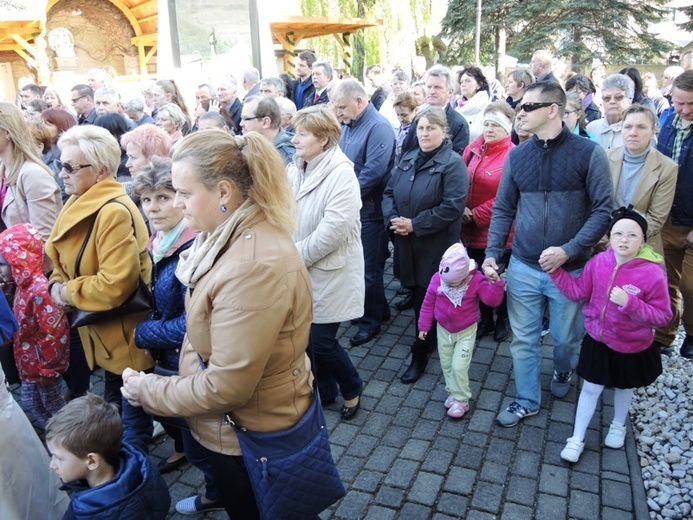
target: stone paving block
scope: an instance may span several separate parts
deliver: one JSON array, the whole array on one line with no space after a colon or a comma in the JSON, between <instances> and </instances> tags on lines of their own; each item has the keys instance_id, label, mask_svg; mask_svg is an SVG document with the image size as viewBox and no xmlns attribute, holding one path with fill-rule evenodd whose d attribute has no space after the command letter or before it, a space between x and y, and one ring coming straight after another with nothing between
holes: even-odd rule
<instances>
[{"instance_id":1,"label":"stone paving block","mask_svg":"<svg viewBox=\"0 0 693 520\"><path fill-rule=\"evenodd\" d=\"M382 444L396 447L400 448L404 445L406 441L410 436L410 430L402 426L390 426L386 431L381 441Z\"/></svg>"},{"instance_id":2,"label":"stone paving block","mask_svg":"<svg viewBox=\"0 0 693 520\"><path fill-rule=\"evenodd\" d=\"M470 446L462 445L456 457L455 458L454 465L475 469L479 468L483 459L483 449Z\"/></svg>"},{"instance_id":3,"label":"stone paving block","mask_svg":"<svg viewBox=\"0 0 693 520\"><path fill-rule=\"evenodd\" d=\"M523 424L518 441L518 445L526 449L539 450L544 443L545 431L539 428L533 427L527 424Z\"/></svg>"},{"instance_id":4,"label":"stone paving block","mask_svg":"<svg viewBox=\"0 0 693 520\"><path fill-rule=\"evenodd\" d=\"M411 439L406 444L402 450L399 456L404 459L411 459L419 461L423 460L426 453L430 447L430 443L426 441L421 440Z\"/></svg>"},{"instance_id":5,"label":"stone paving block","mask_svg":"<svg viewBox=\"0 0 693 520\"><path fill-rule=\"evenodd\" d=\"M551 420L553 421L566 423L572 426L574 422L576 406L575 402L555 400L551 412Z\"/></svg>"},{"instance_id":6,"label":"stone paving block","mask_svg":"<svg viewBox=\"0 0 693 520\"><path fill-rule=\"evenodd\" d=\"M503 493L503 485L483 481L478 483L472 497L471 505L472 509L476 509L494 514L494 515L499 512Z\"/></svg>"},{"instance_id":7,"label":"stone paving block","mask_svg":"<svg viewBox=\"0 0 693 520\"><path fill-rule=\"evenodd\" d=\"M374 371L378 369L385 358L379 356L371 355L367 355L358 363L358 367L360 371L369 370Z\"/></svg>"},{"instance_id":8,"label":"stone paving block","mask_svg":"<svg viewBox=\"0 0 693 520\"><path fill-rule=\"evenodd\" d=\"M388 486L381 486L376 495L375 500L376 503L395 508L399 508L404 499L405 490L395 488Z\"/></svg>"},{"instance_id":9,"label":"stone paving block","mask_svg":"<svg viewBox=\"0 0 693 520\"><path fill-rule=\"evenodd\" d=\"M476 509L470 509L467 514L465 520L497 520L497 517L495 515Z\"/></svg>"},{"instance_id":10,"label":"stone paving block","mask_svg":"<svg viewBox=\"0 0 693 520\"><path fill-rule=\"evenodd\" d=\"M586 444L586 448L581 456L579 462L581 471L594 475L600 475L601 471L600 461L600 457L598 452L588 448ZM565 444L563 444L558 450L558 454L562 448L563 448Z\"/></svg>"},{"instance_id":11,"label":"stone paving block","mask_svg":"<svg viewBox=\"0 0 693 520\"><path fill-rule=\"evenodd\" d=\"M459 520L459 516L451 516L440 513L437 513L433 516L432 520Z\"/></svg>"},{"instance_id":12,"label":"stone paving block","mask_svg":"<svg viewBox=\"0 0 693 520\"><path fill-rule=\"evenodd\" d=\"M397 373L392 370L381 368L379 369L371 375L370 380L375 380L389 382L397 378ZM362 377L364 377L362 373Z\"/></svg>"},{"instance_id":13,"label":"stone paving block","mask_svg":"<svg viewBox=\"0 0 693 520\"><path fill-rule=\"evenodd\" d=\"M454 454L458 449L460 442L460 438L456 436L452 437L445 436L439 433L439 435L437 435L433 441L433 445L432 446L433 450L449 452Z\"/></svg>"},{"instance_id":14,"label":"stone paving block","mask_svg":"<svg viewBox=\"0 0 693 520\"><path fill-rule=\"evenodd\" d=\"M409 502L406 502L401 509L399 518L403 519L412 520L428 520L430 513L430 508L426 506Z\"/></svg>"},{"instance_id":15,"label":"stone paving block","mask_svg":"<svg viewBox=\"0 0 693 520\"><path fill-rule=\"evenodd\" d=\"M509 467L499 463L486 460L482 466L479 478L488 482L501 483L505 482Z\"/></svg>"},{"instance_id":16,"label":"stone paving block","mask_svg":"<svg viewBox=\"0 0 693 520\"><path fill-rule=\"evenodd\" d=\"M446 474L450 468L450 464L453 456L453 454L449 452L434 450L430 450L425 457L422 464L422 470L442 474Z\"/></svg>"},{"instance_id":17,"label":"stone paving block","mask_svg":"<svg viewBox=\"0 0 693 520\"><path fill-rule=\"evenodd\" d=\"M560 443L565 443L567 438L572 437L573 426L572 424L557 422L549 422L549 428L546 436L549 441Z\"/></svg>"},{"instance_id":18,"label":"stone paving block","mask_svg":"<svg viewBox=\"0 0 693 520\"><path fill-rule=\"evenodd\" d=\"M561 496L566 496L568 489L568 472L567 468L546 464L542 464L539 485L540 492L553 494Z\"/></svg>"},{"instance_id":19,"label":"stone paving block","mask_svg":"<svg viewBox=\"0 0 693 520\"><path fill-rule=\"evenodd\" d=\"M443 476L426 472L420 472L417 476L407 498L411 501L420 503L431 506L435 503L437 497L443 482L444 478Z\"/></svg>"},{"instance_id":20,"label":"stone paving block","mask_svg":"<svg viewBox=\"0 0 693 520\"><path fill-rule=\"evenodd\" d=\"M387 414L395 414L400 408L402 403L402 399L391 395L387 395L382 398L378 404L374 409L374 411Z\"/></svg>"},{"instance_id":21,"label":"stone paving block","mask_svg":"<svg viewBox=\"0 0 693 520\"><path fill-rule=\"evenodd\" d=\"M395 448L381 445L382 446L377 446L369 458L365 461L365 468L370 470L388 472L399 453L399 450Z\"/></svg>"},{"instance_id":22,"label":"stone paving block","mask_svg":"<svg viewBox=\"0 0 693 520\"><path fill-rule=\"evenodd\" d=\"M532 479L530 478L513 475L510 479L507 487L506 500L520 505L533 506L535 500L536 486L537 483L536 478Z\"/></svg>"},{"instance_id":23,"label":"stone paving block","mask_svg":"<svg viewBox=\"0 0 693 520\"><path fill-rule=\"evenodd\" d=\"M446 410L442 403L434 402L430 402L422 409L420 414L421 418L429 420L445 420L447 416L446 415Z\"/></svg>"},{"instance_id":24,"label":"stone paving block","mask_svg":"<svg viewBox=\"0 0 693 520\"><path fill-rule=\"evenodd\" d=\"M342 500L335 514L338 517L342 517L350 519L361 518L364 514L368 505L372 498L370 494L357 491L348 491L346 496Z\"/></svg>"},{"instance_id":25,"label":"stone paving block","mask_svg":"<svg viewBox=\"0 0 693 520\"><path fill-rule=\"evenodd\" d=\"M444 483L443 488L446 491L458 494L471 495L477 475L477 471L470 469L456 467L452 467Z\"/></svg>"},{"instance_id":26,"label":"stone paving block","mask_svg":"<svg viewBox=\"0 0 693 520\"><path fill-rule=\"evenodd\" d=\"M512 375L513 371L513 366L511 357L507 356L508 357L502 356L497 354L492 363L490 369L490 373L498 373L506 375Z\"/></svg>"},{"instance_id":27,"label":"stone paving block","mask_svg":"<svg viewBox=\"0 0 693 520\"><path fill-rule=\"evenodd\" d=\"M379 442L379 438L361 434L358 437L358 442L354 442L346 447L346 453L352 456L366 458Z\"/></svg>"},{"instance_id":28,"label":"stone paving block","mask_svg":"<svg viewBox=\"0 0 693 520\"><path fill-rule=\"evenodd\" d=\"M364 463L363 459L359 457L352 457L347 455L343 455L337 464L338 471L341 478L344 482L352 482L361 469Z\"/></svg>"},{"instance_id":29,"label":"stone paving block","mask_svg":"<svg viewBox=\"0 0 693 520\"><path fill-rule=\"evenodd\" d=\"M457 439L461 439L465 437L468 432L466 431L468 423L464 419L460 421L457 421L447 418L447 415L442 421L437 435L441 435L449 437L453 437Z\"/></svg>"},{"instance_id":30,"label":"stone paving block","mask_svg":"<svg viewBox=\"0 0 693 520\"><path fill-rule=\"evenodd\" d=\"M601 476L602 480L611 480L628 484L630 483L630 474L627 467L623 469L627 471L624 473L616 473L609 471L602 471Z\"/></svg>"},{"instance_id":31,"label":"stone paving block","mask_svg":"<svg viewBox=\"0 0 693 520\"><path fill-rule=\"evenodd\" d=\"M518 475L536 478L539 474L540 454L535 451L529 451L520 449L516 452L514 461L511 472Z\"/></svg>"},{"instance_id":32,"label":"stone paving block","mask_svg":"<svg viewBox=\"0 0 693 520\"><path fill-rule=\"evenodd\" d=\"M410 427L417 421L421 414L421 410L415 408L407 407L402 406L396 414L393 420L393 424L400 426Z\"/></svg>"},{"instance_id":33,"label":"stone paving block","mask_svg":"<svg viewBox=\"0 0 693 520\"><path fill-rule=\"evenodd\" d=\"M331 444L342 445L346 446L352 443L354 439L359 433L359 428L357 424L342 422L330 433L329 438Z\"/></svg>"},{"instance_id":34,"label":"stone paving block","mask_svg":"<svg viewBox=\"0 0 693 520\"><path fill-rule=\"evenodd\" d=\"M370 397L376 399L380 399L387 394L388 389L389 385L383 382L377 381L369 381L364 387L362 393L362 397Z\"/></svg>"},{"instance_id":35,"label":"stone paving block","mask_svg":"<svg viewBox=\"0 0 693 520\"><path fill-rule=\"evenodd\" d=\"M625 474L629 474L629 469L625 449L613 449L604 447L601 448L602 456L602 469L606 471L611 471L615 473Z\"/></svg>"},{"instance_id":36,"label":"stone paving block","mask_svg":"<svg viewBox=\"0 0 693 520\"><path fill-rule=\"evenodd\" d=\"M478 447L485 447L489 442L489 436L488 432L483 433L478 431L467 431L464 436L462 440L463 444L466 445Z\"/></svg>"},{"instance_id":37,"label":"stone paving block","mask_svg":"<svg viewBox=\"0 0 693 520\"><path fill-rule=\"evenodd\" d=\"M484 387L489 390L496 391L500 392L502 394L507 386L510 375L506 373L496 372L489 372L484 383ZM499 406L500 409L500 403Z\"/></svg>"},{"instance_id":38,"label":"stone paving block","mask_svg":"<svg viewBox=\"0 0 693 520\"><path fill-rule=\"evenodd\" d=\"M531 507L513 503L508 503L503 506L503 511L500 517L500 520L515 520L528 519L532 518L533 514L533 508Z\"/></svg>"},{"instance_id":39,"label":"stone paving block","mask_svg":"<svg viewBox=\"0 0 693 520\"><path fill-rule=\"evenodd\" d=\"M371 494L380 484L384 480L385 476L383 473L373 471L365 470L360 472L351 485L349 489L361 490Z\"/></svg>"},{"instance_id":40,"label":"stone paving block","mask_svg":"<svg viewBox=\"0 0 693 520\"><path fill-rule=\"evenodd\" d=\"M463 496L455 494L443 492L439 498L436 506L438 511L442 513L448 514L455 518L463 518L468 505L469 499Z\"/></svg>"},{"instance_id":41,"label":"stone paving block","mask_svg":"<svg viewBox=\"0 0 693 520\"><path fill-rule=\"evenodd\" d=\"M599 479L592 475L577 471L571 471L570 488L573 489L597 494L599 491Z\"/></svg>"},{"instance_id":42,"label":"stone paving block","mask_svg":"<svg viewBox=\"0 0 693 520\"><path fill-rule=\"evenodd\" d=\"M382 334L377 341L378 345L382 347L391 347L398 344L400 340L400 334L397 334L398 330L395 324L395 327L388 327L388 329L391 333ZM371 352L377 355L382 355L380 350L373 352L373 349ZM390 349L387 349L386 355L390 352ZM386 350L384 348L381 350Z\"/></svg>"},{"instance_id":43,"label":"stone paving block","mask_svg":"<svg viewBox=\"0 0 693 520\"><path fill-rule=\"evenodd\" d=\"M403 406L411 407L420 409L425 407L429 403L430 397L430 393L414 389L409 394L403 403Z\"/></svg>"},{"instance_id":44,"label":"stone paving block","mask_svg":"<svg viewBox=\"0 0 693 520\"><path fill-rule=\"evenodd\" d=\"M412 480L417 472L419 467L419 463L415 461L401 460L397 460L393 465L391 470L386 477L385 482L386 484L391 486L405 488L409 487Z\"/></svg>"},{"instance_id":45,"label":"stone paving block","mask_svg":"<svg viewBox=\"0 0 693 520\"><path fill-rule=\"evenodd\" d=\"M497 391L489 390L482 390L479 394L478 398L476 401L476 408L493 412L494 418L497 413L503 398L502 393Z\"/></svg>"},{"instance_id":46,"label":"stone paving block","mask_svg":"<svg viewBox=\"0 0 693 520\"><path fill-rule=\"evenodd\" d=\"M478 363L472 362L469 368L468 375L471 380L478 381L483 378L487 371L487 366Z\"/></svg>"},{"instance_id":47,"label":"stone paving block","mask_svg":"<svg viewBox=\"0 0 693 520\"><path fill-rule=\"evenodd\" d=\"M560 519L567 518L567 505L566 498L550 495L545 495L539 494L537 497L536 513L535 518L542 519ZM590 520L596 520L595 516Z\"/></svg>"},{"instance_id":48,"label":"stone paving block","mask_svg":"<svg viewBox=\"0 0 693 520\"><path fill-rule=\"evenodd\" d=\"M368 512L365 518L372 518L380 520L385 520L394 519L398 517L398 512L392 509L388 509L380 506L372 506L368 508Z\"/></svg>"},{"instance_id":49,"label":"stone paving block","mask_svg":"<svg viewBox=\"0 0 693 520\"><path fill-rule=\"evenodd\" d=\"M601 518L605 519L614 520L633 520L633 513L626 511L604 507L601 513Z\"/></svg>"},{"instance_id":50,"label":"stone paving block","mask_svg":"<svg viewBox=\"0 0 693 520\"><path fill-rule=\"evenodd\" d=\"M516 451L516 446L514 442L508 440L495 438L491 438L486 455L486 460L489 460L501 463L506 466L509 467L511 461Z\"/></svg>"},{"instance_id":51,"label":"stone paving block","mask_svg":"<svg viewBox=\"0 0 693 520\"><path fill-rule=\"evenodd\" d=\"M570 492L569 513L570 517L583 520L592 520L598 517L601 506L600 503L599 496L575 490Z\"/></svg>"},{"instance_id":52,"label":"stone paving block","mask_svg":"<svg viewBox=\"0 0 693 520\"><path fill-rule=\"evenodd\" d=\"M435 421L423 419L420 419L415 422L412 432L411 430L411 436L414 438L430 440L431 436L435 435L438 429L439 421Z\"/></svg>"},{"instance_id":53,"label":"stone paving block","mask_svg":"<svg viewBox=\"0 0 693 520\"><path fill-rule=\"evenodd\" d=\"M380 366L380 370L392 371L392 373L396 373L402 369L402 361L399 359L391 357L387 357ZM392 381L393 377L390 381Z\"/></svg>"},{"instance_id":54,"label":"stone paving block","mask_svg":"<svg viewBox=\"0 0 693 520\"><path fill-rule=\"evenodd\" d=\"M376 412L369 414L368 419L363 426L361 430L361 434L380 436L386 430L393 420L393 416Z\"/></svg>"},{"instance_id":55,"label":"stone paving block","mask_svg":"<svg viewBox=\"0 0 693 520\"><path fill-rule=\"evenodd\" d=\"M602 480L602 490L601 494L603 506L628 511L632 511L633 507L631 489L629 484L608 480Z\"/></svg>"},{"instance_id":56,"label":"stone paving block","mask_svg":"<svg viewBox=\"0 0 693 520\"><path fill-rule=\"evenodd\" d=\"M483 432L488 432L492 429L497 412L492 412L476 409L472 415L469 421L468 429L471 430Z\"/></svg>"}]
</instances>

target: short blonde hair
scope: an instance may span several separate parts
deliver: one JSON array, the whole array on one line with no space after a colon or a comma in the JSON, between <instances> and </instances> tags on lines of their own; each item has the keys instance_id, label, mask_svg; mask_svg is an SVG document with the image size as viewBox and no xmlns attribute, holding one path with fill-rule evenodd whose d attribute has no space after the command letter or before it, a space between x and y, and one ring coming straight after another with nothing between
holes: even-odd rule
<instances>
[{"instance_id":1,"label":"short blonde hair","mask_svg":"<svg viewBox=\"0 0 693 520\"><path fill-rule=\"evenodd\" d=\"M328 139L325 149L330 149L338 145L341 134L341 126L336 116L332 110L322 105L315 105L303 109L297 112L293 120L293 125L296 130L302 129L312 134L319 140L326 138Z\"/></svg>"},{"instance_id":2,"label":"short blonde hair","mask_svg":"<svg viewBox=\"0 0 693 520\"><path fill-rule=\"evenodd\" d=\"M80 150L89 164L98 169L105 166L108 170L109 176L115 177L120 163L121 153L121 149L117 141L109 131L103 128L92 125L74 126L68 130L59 138L58 145L61 150L68 146L77 146Z\"/></svg>"},{"instance_id":3,"label":"short blonde hair","mask_svg":"<svg viewBox=\"0 0 693 520\"><path fill-rule=\"evenodd\" d=\"M158 108L159 114L164 113L168 114L171 119L174 123L178 125L178 129L185 135L189 130L188 121L187 117L181 108L177 104L173 103L168 103Z\"/></svg>"},{"instance_id":4,"label":"short blonde hair","mask_svg":"<svg viewBox=\"0 0 693 520\"><path fill-rule=\"evenodd\" d=\"M198 180L209 189L213 189L223 180L230 181L243 198L252 202L258 212L274 227L292 233L295 226L294 213L294 196L285 173L284 161L271 142L257 132L250 132L243 136L234 136L214 130L200 130L188 136L180 142L173 155L173 163L184 161L193 167Z\"/></svg>"}]
</instances>

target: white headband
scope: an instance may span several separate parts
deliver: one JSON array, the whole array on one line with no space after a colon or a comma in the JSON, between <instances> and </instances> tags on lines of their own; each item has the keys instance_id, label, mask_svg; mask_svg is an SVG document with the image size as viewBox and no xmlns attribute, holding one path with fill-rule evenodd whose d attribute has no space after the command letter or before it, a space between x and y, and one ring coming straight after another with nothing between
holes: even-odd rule
<instances>
[{"instance_id":1,"label":"white headband","mask_svg":"<svg viewBox=\"0 0 693 520\"><path fill-rule=\"evenodd\" d=\"M512 124L509 118L505 114L494 111L484 114L484 121L491 121L499 124L509 135L512 128Z\"/></svg>"}]
</instances>

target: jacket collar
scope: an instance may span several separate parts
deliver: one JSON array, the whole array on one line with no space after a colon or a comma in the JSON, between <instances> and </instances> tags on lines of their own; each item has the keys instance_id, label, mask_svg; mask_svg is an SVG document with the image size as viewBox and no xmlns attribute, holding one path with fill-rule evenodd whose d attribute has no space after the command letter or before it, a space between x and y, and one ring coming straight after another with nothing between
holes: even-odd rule
<instances>
[{"instance_id":1,"label":"jacket collar","mask_svg":"<svg viewBox=\"0 0 693 520\"><path fill-rule=\"evenodd\" d=\"M541 140L535 136L532 137L532 141L538 148L547 149L552 149L556 148L565 142L571 134L571 133L563 123L562 125L562 130L555 138L546 140Z\"/></svg>"},{"instance_id":2,"label":"jacket collar","mask_svg":"<svg viewBox=\"0 0 693 520\"><path fill-rule=\"evenodd\" d=\"M368 120L371 116L375 109L373 105L369 101L368 105L360 115L357 118L353 119L350 123L345 125L353 129L354 129L361 125L363 121Z\"/></svg>"},{"instance_id":3,"label":"jacket collar","mask_svg":"<svg viewBox=\"0 0 693 520\"><path fill-rule=\"evenodd\" d=\"M444 165L448 163L453 152L451 140L446 137L438 153L424 163L418 170L422 170L429 167L433 164L438 165ZM412 165L418 156L419 150L418 146L405 154L400 161L403 166L406 161L411 164L404 169L409 169L410 165Z\"/></svg>"},{"instance_id":4,"label":"jacket collar","mask_svg":"<svg viewBox=\"0 0 693 520\"><path fill-rule=\"evenodd\" d=\"M512 142L512 137L509 133L509 135L499 140L489 143L485 142L483 135L476 139L470 146L471 151L476 155L482 156L482 147L484 147L484 151L486 155L491 155L505 151L515 146Z\"/></svg>"},{"instance_id":5,"label":"jacket collar","mask_svg":"<svg viewBox=\"0 0 693 520\"><path fill-rule=\"evenodd\" d=\"M295 165L298 171L293 182L297 183L301 182L300 186L294 188L295 195L297 200L301 198L313 190L332 172L338 167L344 163L353 168L353 164L349 159L341 150L338 145L318 155L314 160L307 164L302 158L295 156Z\"/></svg>"},{"instance_id":6,"label":"jacket collar","mask_svg":"<svg viewBox=\"0 0 693 520\"><path fill-rule=\"evenodd\" d=\"M166 253L163 258L167 258L174 255L185 246L191 243L197 236L198 232L189 228L185 228L177 240ZM149 237L146 248L151 252L153 242L156 236L156 232Z\"/></svg>"}]
</instances>

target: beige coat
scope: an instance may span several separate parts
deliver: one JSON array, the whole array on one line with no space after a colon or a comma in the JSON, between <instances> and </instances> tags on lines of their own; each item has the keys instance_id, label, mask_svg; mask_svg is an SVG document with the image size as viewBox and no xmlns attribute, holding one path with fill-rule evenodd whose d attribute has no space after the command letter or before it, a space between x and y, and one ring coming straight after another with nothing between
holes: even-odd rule
<instances>
[{"instance_id":1,"label":"beige coat","mask_svg":"<svg viewBox=\"0 0 693 520\"><path fill-rule=\"evenodd\" d=\"M210 271L205 274L186 298L187 328L180 359L180 376L167 377L148 375L141 380L140 401L147 412L165 416L181 416L187 419L194 437L212 452L239 456L241 452L233 429L222 421L224 412L230 412L234 421L242 427L257 431L279 431L293 426L307 410L311 400L310 371L305 353L312 319L311 289L307 272L290 236L263 221L253 223L247 219L240 223ZM208 368L203 370L198 355L207 363Z\"/></svg>"},{"instance_id":2,"label":"beige coat","mask_svg":"<svg viewBox=\"0 0 693 520\"><path fill-rule=\"evenodd\" d=\"M661 230L669 215L674 197L678 172L678 166L675 162L652 147L647 155L632 202L634 209L644 214L648 225L647 242L656 252L663 255L663 247L660 234ZM614 193L617 191L623 164L624 148L620 147L607 152L613 179Z\"/></svg>"},{"instance_id":3,"label":"beige coat","mask_svg":"<svg viewBox=\"0 0 693 520\"><path fill-rule=\"evenodd\" d=\"M336 146L313 159L304 173L304 161L296 156L295 163L287 165L287 171L297 202L297 230L294 235L297 247L311 277L314 306L314 322L319 324L342 322L363 316L365 287L364 274L364 260L361 239L361 225L359 213L362 205L359 184L352 165L352 161Z\"/></svg>"},{"instance_id":4,"label":"beige coat","mask_svg":"<svg viewBox=\"0 0 693 520\"><path fill-rule=\"evenodd\" d=\"M139 277L149 284L151 273L151 261L146 249L149 236L146 226L136 206L126 194L123 186L111 177L96 184L80 197L71 196L58 218L45 248L55 267L49 283L67 282L67 299L72 306L82 310L95 311L112 309L122 304L136 289ZM88 363L91 368L97 365L115 374L120 374L127 366L141 371L154 365L134 343L134 330L147 314L138 313L78 328ZM77 256L92 221L95 225L79 266L80 277L75 276ZM128 209L119 204L106 202L115 198L127 205ZM137 233L133 232L133 219Z\"/></svg>"}]
</instances>

